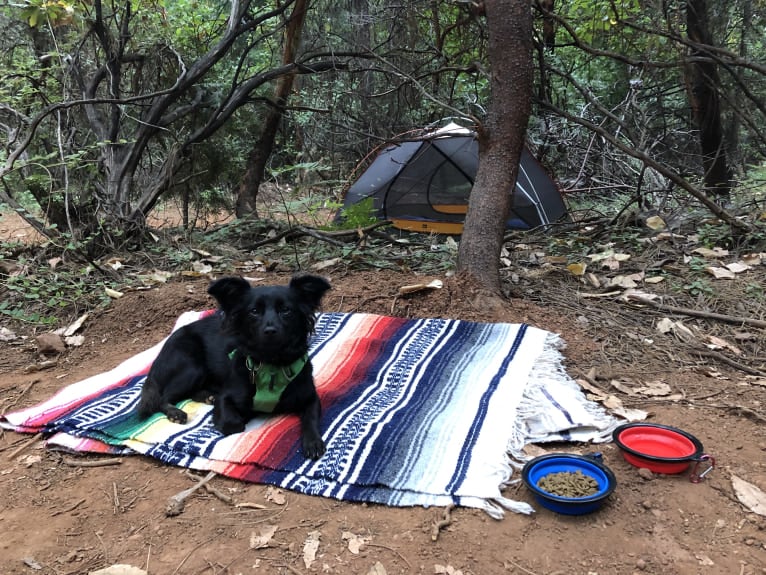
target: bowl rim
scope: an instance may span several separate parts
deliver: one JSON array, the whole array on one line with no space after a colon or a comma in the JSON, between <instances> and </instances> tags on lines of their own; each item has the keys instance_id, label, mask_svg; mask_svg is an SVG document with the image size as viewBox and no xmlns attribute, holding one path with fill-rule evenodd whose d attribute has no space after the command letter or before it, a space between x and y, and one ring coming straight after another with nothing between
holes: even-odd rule
<instances>
[{"instance_id":1,"label":"bowl rim","mask_svg":"<svg viewBox=\"0 0 766 575\"><path fill-rule=\"evenodd\" d=\"M600 461L594 458L576 454L562 453L551 453L538 456L526 462L522 470L522 481L533 493L548 500L569 505L583 505L601 501L609 496L614 491L617 486L617 482L616 477L612 470ZM607 481L607 486L603 492L599 492L590 496L578 498L574 498L561 496L548 492L540 488L529 479L529 475L532 469L538 464L550 459L568 459L587 463L598 468L606 475Z\"/></svg>"},{"instance_id":2,"label":"bowl rim","mask_svg":"<svg viewBox=\"0 0 766 575\"><path fill-rule=\"evenodd\" d=\"M702 454L704 450L703 446L700 440L690 433L675 427L656 423L642 422L631 422L618 427L613 431L612 436L615 443L619 448L634 456L650 461L662 463L682 463L697 460ZM692 454L682 457L665 457L644 453L630 447L620 440L620 435L626 430L639 428L658 429L678 434L690 441L693 445L695 450Z\"/></svg>"}]
</instances>

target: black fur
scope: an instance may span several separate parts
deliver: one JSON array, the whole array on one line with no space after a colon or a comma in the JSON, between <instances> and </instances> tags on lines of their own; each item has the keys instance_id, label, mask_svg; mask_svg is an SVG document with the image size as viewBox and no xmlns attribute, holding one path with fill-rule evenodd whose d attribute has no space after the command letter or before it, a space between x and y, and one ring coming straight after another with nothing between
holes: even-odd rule
<instances>
[{"instance_id":1,"label":"black fur","mask_svg":"<svg viewBox=\"0 0 766 575\"><path fill-rule=\"evenodd\" d=\"M255 365L262 363L287 367L307 352L309 337L314 327L314 317L323 296L330 286L323 278L311 275L294 276L287 286L252 287L244 278L224 277L212 283L207 290L219 303L220 312L180 328L171 335L154 362L144 384L138 410L140 417L145 418L160 411L173 421L185 424L188 415L174 405L184 399L213 402L213 425L225 435L243 431L246 424L254 415L253 400L255 389L245 361L249 356ZM302 448L306 456L315 460L326 450L319 430L321 407L314 384L310 360L287 386L275 408L274 413L297 413L301 416ZM236 349L234 357L229 354Z\"/></svg>"}]
</instances>

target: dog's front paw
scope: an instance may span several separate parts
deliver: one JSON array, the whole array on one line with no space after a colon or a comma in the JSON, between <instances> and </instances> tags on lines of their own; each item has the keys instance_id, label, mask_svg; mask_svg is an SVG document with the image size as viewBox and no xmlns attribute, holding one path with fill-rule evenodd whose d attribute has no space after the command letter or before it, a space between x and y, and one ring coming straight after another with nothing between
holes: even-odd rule
<instances>
[{"instance_id":1,"label":"dog's front paw","mask_svg":"<svg viewBox=\"0 0 766 575\"><path fill-rule=\"evenodd\" d=\"M306 457L310 459L318 459L325 453L326 447L321 437L308 437L304 435L302 438L302 449Z\"/></svg>"},{"instance_id":2,"label":"dog's front paw","mask_svg":"<svg viewBox=\"0 0 766 575\"><path fill-rule=\"evenodd\" d=\"M214 426L218 431L224 435L229 435L242 432L245 428L245 423L241 421L231 420L225 421L214 421Z\"/></svg>"},{"instance_id":3,"label":"dog's front paw","mask_svg":"<svg viewBox=\"0 0 766 575\"><path fill-rule=\"evenodd\" d=\"M187 423L188 417L186 413L180 409L173 407L168 407L166 411L166 415L170 421L179 424L183 424Z\"/></svg>"}]
</instances>

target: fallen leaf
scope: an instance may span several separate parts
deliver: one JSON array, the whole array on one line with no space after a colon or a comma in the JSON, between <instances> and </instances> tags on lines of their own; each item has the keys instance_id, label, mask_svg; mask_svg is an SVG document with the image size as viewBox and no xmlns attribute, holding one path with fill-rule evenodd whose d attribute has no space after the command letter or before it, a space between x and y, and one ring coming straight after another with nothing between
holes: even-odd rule
<instances>
[{"instance_id":1,"label":"fallen leaf","mask_svg":"<svg viewBox=\"0 0 766 575\"><path fill-rule=\"evenodd\" d=\"M48 263L52 270L53 269L54 269L61 263L62 259L61 257L55 257L48 260Z\"/></svg>"},{"instance_id":2,"label":"fallen leaf","mask_svg":"<svg viewBox=\"0 0 766 575\"><path fill-rule=\"evenodd\" d=\"M348 541L347 545L349 550L353 554L358 554L364 544L366 544L370 539L355 534L347 531L342 533L342 540Z\"/></svg>"},{"instance_id":3,"label":"fallen leaf","mask_svg":"<svg viewBox=\"0 0 766 575\"><path fill-rule=\"evenodd\" d=\"M326 260L321 261L311 265L311 269L318 271L331 267L338 264L338 263L342 263L343 259L339 257L337 258L333 258Z\"/></svg>"},{"instance_id":4,"label":"fallen leaf","mask_svg":"<svg viewBox=\"0 0 766 575\"><path fill-rule=\"evenodd\" d=\"M147 575L147 571L127 564L116 564L105 568L94 571L90 571L88 575Z\"/></svg>"},{"instance_id":5,"label":"fallen leaf","mask_svg":"<svg viewBox=\"0 0 766 575\"><path fill-rule=\"evenodd\" d=\"M383 565L378 561L370 568L366 575L387 575L387 572Z\"/></svg>"},{"instance_id":6,"label":"fallen leaf","mask_svg":"<svg viewBox=\"0 0 766 575\"><path fill-rule=\"evenodd\" d=\"M664 281L666 279L662 276L654 276L644 279L645 283L652 284L656 284Z\"/></svg>"},{"instance_id":7,"label":"fallen leaf","mask_svg":"<svg viewBox=\"0 0 766 575\"><path fill-rule=\"evenodd\" d=\"M278 505L284 505L286 502L286 498L283 492L279 489L278 489L271 486L267 488L265 496L266 499Z\"/></svg>"},{"instance_id":8,"label":"fallen leaf","mask_svg":"<svg viewBox=\"0 0 766 575\"><path fill-rule=\"evenodd\" d=\"M649 416L648 412L638 409L621 407L613 409L612 412L615 416L621 417L629 421L641 421L645 420Z\"/></svg>"},{"instance_id":9,"label":"fallen leaf","mask_svg":"<svg viewBox=\"0 0 766 575\"><path fill-rule=\"evenodd\" d=\"M250 537L250 549L259 549L268 547L277 529L277 525L267 525L261 529L258 533L253 532Z\"/></svg>"},{"instance_id":10,"label":"fallen leaf","mask_svg":"<svg viewBox=\"0 0 766 575\"><path fill-rule=\"evenodd\" d=\"M79 347L83 345L85 338L83 335L76 335L74 336L69 336L64 338L65 344L70 347Z\"/></svg>"},{"instance_id":11,"label":"fallen leaf","mask_svg":"<svg viewBox=\"0 0 766 575\"><path fill-rule=\"evenodd\" d=\"M695 556L698 560L700 565L705 566L712 566L715 564L714 563L707 555L703 554L695 554Z\"/></svg>"},{"instance_id":12,"label":"fallen leaf","mask_svg":"<svg viewBox=\"0 0 766 575\"><path fill-rule=\"evenodd\" d=\"M566 264L568 260L568 256L547 256L543 259L546 263L555 264Z\"/></svg>"},{"instance_id":13,"label":"fallen leaf","mask_svg":"<svg viewBox=\"0 0 766 575\"><path fill-rule=\"evenodd\" d=\"M667 384L661 381L654 381L647 383L642 387L636 389L635 391L643 395L654 396L667 396L672 392L671 387Z\"/></svg>"},{"instance_id":14,"label":"fallen leaf","mask_svg":"<svg viewBox=\"0 0 766 575\"><path fill-rule=\"evenodd\" d=\"M736 276L736 274L723 267L708 266L704 269L716 279L734 279Z\"/></svg>"},{"instance_id":15,"label":"fallen leaf","mask_svg":"<svg viewBox=\"0 0 766 575\"><path fill-rule=\"evenodd\" d=\"M707 339L711 342L707 346L707 347L714 350L717 349L725 349L730 351L738 356L742 356L742 351L732 344L721 338L715 336L709 335Z\"/></svg>"},{"instance_id":16,"label":"fallen leaf","mask_svg":"<svg viewBox=\"0 0 766 575\"><path fill-rule=\"evenodd\" d=\"M63 332L63 336L66 337L74 335L82 326L84 322L88 319L90 313L86 313L81 316L74 322L67 327Z\"/></svg>"},{"instance_id":17,"label":"fallen leaf","mask_svg":"<svg viewBox=\"0 0 766 575\"><path fill-rule=\"evenodd\" d=\"M436 564L434 566L434 574L439 575L462 575L462 571L456 569L450 565L445 566Z\"/></svg>"},{"instance_id":18,"label":"fallen leaf","mask_svg":"<svg viewBox=\"0 0 766 575\"><path fill-rule=\"evenodd\" d=\"M702 247L692 250L692 252L703 256L704 257L718 258L725 257L729 255L729 251L725 249L718 247L711 249Z\"/></svg>"},{"instance_id":19,"label":"fallen leaf","mask_svg":"<svg viewBox=\"0 0 766 575\"><path fill-rule=\"evenodd\" d=\"M193 261L192 264L192 269L196 272L202 274L207 274L212 272L212 266L202 261Z\"/></svg>"},{"instance_id":20,"label":"fallen leaf","mask_svg":"<svg viewBox=\"0 0 766 575\"><path fill-rule=\"evenodd\" d=\"M734 475L731 478L735 494L738 500L751 511L759 515L766 516L766 493L756 486Z\"/></svg>"},{"instance_id":21,"label":"fallen leaf","mask_svg":"<svg viewBox=\"0 0 766 575\"><path fill-rule=\"evenodd\" d=\"M573 263L568 265L567 264L567 269L572 275L580 277L584 275L587 268L587 264L583 263Z\"/></svg>"},{"instance_id":22,"label":"fallen leaf","mask_svg":"<svg viewBox=\"0 0 766 575\"><path fill-rule=\"evenodd\" d=\"M4 327L0 327L0 341L5 342L12 341L18 338L18 337L14 332L7 328L3 326Z\"/></svg>"},{"instance_id":23,"label":"fallen leaf","mask_svg":"<svg viewBox=\"0 0 766 575\"><path fill-rule=\"evenodd\" d=\"M307 539L305 540L303 548L303 558L305 567L309 569L316 558L316 554L319 548L321 532L315 530L308 533Z\"/></svg>"},{"instance_id":24,"label":"fallen leaf","mask_svg":"<svg viewBox=\"0 0 766 575\"><path fill-rule=\"evenodd\" d=\"M212 254L211 253L201 249L197 248L191 248L191 251L204 258L207 258L212 256Z\"/></svg>"},{"instance_id":25,"label":"fallen leaf","mask_svg":"<svg viewBox=\"0 0 766 575\"><path fill-rule=\"evenodd\" d=\"M632 396L636 394L635 390L633 388L626 385L618 380L610 380L610 385L619 391L628 395Z\"/></svg>"},{"instance_id":26,"label":"fallen leaf","mask_svg":"<svg viewBox=\"0 0 766 575\"><path fill-rule=\"evenodd\" d=\"M741 273L752 268L743 262L734 262L725 265L724 267L730 271L736 274Z\"/></svg>"},{"instance_id":27,"label":"fallen leaf","mask_svg":"<svg viewBox=\"0 0 766 575\"><path fill-rule=\"evenodd\" d=\"M658 231L663 229L666 227L666 223L662 217L654 215L656 216L651 216L646 219L645 224L647 227L654 231Z\"/></svg>"}]
</instances>

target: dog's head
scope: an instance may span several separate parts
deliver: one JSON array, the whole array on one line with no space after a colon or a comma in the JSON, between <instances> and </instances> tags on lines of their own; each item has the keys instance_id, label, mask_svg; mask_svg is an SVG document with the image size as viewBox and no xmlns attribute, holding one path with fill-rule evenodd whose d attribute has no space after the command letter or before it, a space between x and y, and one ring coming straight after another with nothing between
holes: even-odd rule
<instances>
[{"instance_id":1,"label":"dog's head","mask_svg":"<svg viewBox=\"0 0 766 575\"><path fill-rule=\"evenodd\" d=\"M236 338L239 350L252 357L255 361L269 363L291 363L307 351L309 336L314 329L315 314L319 309L322 297L331 285L322 277L311 275L300 275L292 278L287 286L271 286L251 287L247 281L238 277L226 277L213 282L207 292L217 300L224 315L224 329L226 334Z\"/></svg>"}]
</instances>

